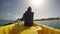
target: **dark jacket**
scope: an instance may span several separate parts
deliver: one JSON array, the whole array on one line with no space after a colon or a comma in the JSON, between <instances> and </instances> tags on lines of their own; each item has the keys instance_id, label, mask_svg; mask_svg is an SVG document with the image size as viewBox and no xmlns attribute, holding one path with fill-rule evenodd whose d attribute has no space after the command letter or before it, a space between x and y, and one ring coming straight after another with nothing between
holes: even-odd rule
<instances>
[{"instance_id":1,"label":"dark jacket","mask_svg":"<svg viewBox=\"0 0 60 34\"><path fill-rule=\"evenodd\" d=\"M24 24L27 25L33 25L33 17L34 13L29 11L26 11L23 16Z\"/></svg>"}]
</instances>

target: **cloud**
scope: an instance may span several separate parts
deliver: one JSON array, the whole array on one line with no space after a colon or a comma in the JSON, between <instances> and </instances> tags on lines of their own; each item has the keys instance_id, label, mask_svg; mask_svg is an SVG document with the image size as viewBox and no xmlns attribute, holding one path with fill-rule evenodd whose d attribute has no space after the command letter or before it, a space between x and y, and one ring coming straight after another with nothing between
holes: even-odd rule
<instances>
[{"instance_id":1,"label":"cloud","mask_svg":"<svg viewBox=\"0 0 60 34\"><path fill-rule=\"evenodd\" d=\"M16 20L17 19L21 17L18 15L16 15L9 13L6 14L11 17Z\"/></svg>"},{"instance_id":2,"label":"cloud","mask_svg":"<svg viewBox=\"0 0 60 34\"><path fill-rule=\"evenodd\" d=\"M8 15L11 15L11 13L8 13Z\"/></svg>"},{"instance_id":3,"label":"cloud","mask_svg":"<svg viewBox=\"0 0 60 34\"><path fill-rule=\"evenodd\" d=\"M1 5L6 6L11 6L13 4L11 3L4 3Z\"/></svg>"},{"instance_id":4,"label":"cloud","mask_svg":"<svg viewBox=\"0 0 60 34\"><path fill-rule=\"evenodd\" d=\"M18 18L20 16L16 15L15 17Z\"/></svg>"}]
</instances>

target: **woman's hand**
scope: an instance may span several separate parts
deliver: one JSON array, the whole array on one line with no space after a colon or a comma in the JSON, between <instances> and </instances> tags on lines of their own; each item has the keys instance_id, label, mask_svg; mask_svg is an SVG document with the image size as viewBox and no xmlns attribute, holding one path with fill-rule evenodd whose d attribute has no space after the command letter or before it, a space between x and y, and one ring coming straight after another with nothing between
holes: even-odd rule
<instances>
[{"instance_id":1,"label":"woman's hand","mask_svg":"<svg viewBox=\"0 0 60 34\"><path fill-rule=\"evenodd\" d=\"M17 19L23 21L23 18L19 18L21 19Z\"/></svg>"}]
</instances>

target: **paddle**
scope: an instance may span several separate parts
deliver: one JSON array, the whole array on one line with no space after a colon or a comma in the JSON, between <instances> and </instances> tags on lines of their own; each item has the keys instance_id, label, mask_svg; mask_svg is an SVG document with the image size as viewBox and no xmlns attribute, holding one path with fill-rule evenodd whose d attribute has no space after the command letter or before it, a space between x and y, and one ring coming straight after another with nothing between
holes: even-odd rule
<instances>
[{"instance_id":1,"label":"paddle","mask_svg":"<svg viewBox=\"0 0 60 34\"><path fill-rule=\"evenodd\" d=\"M19 25L19 23L23 21L22 18L20 19L18 19L10 23L6 24L3 25L7 25L14 24L14 23Z\"/></svg>"},{"instance_id":2,"label":"paddle","mask_svg":"<svg viewBox=\"0 0 60 34\"><path fill-rule=\"evenodd\" d=\"M23 18L19 19L18 19L10 23L20 22L23 21Z\"/></svg>"}]
</instances>

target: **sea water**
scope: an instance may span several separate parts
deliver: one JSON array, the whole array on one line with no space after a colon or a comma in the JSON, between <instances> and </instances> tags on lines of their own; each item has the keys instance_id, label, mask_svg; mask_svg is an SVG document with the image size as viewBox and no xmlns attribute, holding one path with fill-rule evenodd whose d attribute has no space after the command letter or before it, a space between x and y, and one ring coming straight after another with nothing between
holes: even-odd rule
<instances>
[{"instance_id":1,"label":"sea water","mask_svg":"<svg viewBox=\"0 0 60 34\"><path fill-rule=\"evenodd\" d=\"M0 20L0 26L13 22L12 20Z\"/></svg>"},{"instance_id":2,"label":"sea water","mask_svg":"<svg viewBox=\"0 0 60 34\"><path fill-rule=\"evenodd\" d=\"M52 27L56 29L60 29L60 20L53 20L49 21L35 21L35 23L36 23L49 26L50 27Z\"/></svg>"},{"instance_id":3,"label":"sea water","mask_svg":"<svg viewBox=\"0 0 60 34\"><path fill-rule=\"evenodd\" d=\"M43 24L41 25L46 25L50 27L57 28L55 29L60 29L60 20L52 20L50 21L33 21L36 23ZM0 20L0 26L11 23L17 23L19 21L14 21L16 22L9 20Z\"/></svg>"}]
</instances>

